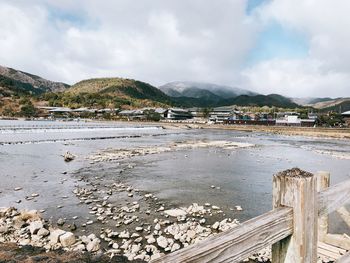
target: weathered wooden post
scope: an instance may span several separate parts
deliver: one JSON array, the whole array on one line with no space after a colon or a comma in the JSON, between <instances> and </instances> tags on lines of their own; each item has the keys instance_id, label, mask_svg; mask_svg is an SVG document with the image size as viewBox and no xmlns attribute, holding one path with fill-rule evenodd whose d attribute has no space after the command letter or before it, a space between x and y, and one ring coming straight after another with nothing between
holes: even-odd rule
<instances>
[{"instance_id":1,"label":"weathered wooden post","mask_svg":"<svg viewBox=\"0 0 350 263\"><path fill-rule=\"evenodd\" d=\"M276 243L272 247L272 263L313 263L317 262L317 232L318 207L317 203L316 178L313 174L303 171L297 168L293 168L274 175L273 180L273 205L274 209L283 206L293 207L293 234L290 236Z\"/></svg>"},{"instance_id":2,"label":"weathered wooden post","mask_svg":"<svg viewBox=\"0 0 350 263\"><path fill-rule=\"evenodd\" d=\"M325 171L320 171L316 174L317 178L317 192L320 192L324 190L330 186L330 173ZM328 233L328 214L327 214L319 217L318 222L318 227L319 225L318 232L318 240L324 242Z\"/></svg>"}]
</instances>

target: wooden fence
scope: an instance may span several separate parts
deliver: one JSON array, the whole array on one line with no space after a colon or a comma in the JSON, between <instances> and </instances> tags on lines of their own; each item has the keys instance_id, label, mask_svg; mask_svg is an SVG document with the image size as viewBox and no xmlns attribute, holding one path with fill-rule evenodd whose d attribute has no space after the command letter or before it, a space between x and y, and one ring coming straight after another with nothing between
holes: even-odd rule
<instances>
[{"instance_id":1,"label":"wooden fence","mask_svg":"<svg viewBox=\"0 0 350 263\"><path fill-rule=\"evenodd\" d=\"M350 249L350 239L342 236L328 233L328 214L337 210L346 223L350 226L350 213L343 207L350 199L350 180L346 181L329 188L329 172L320 172L315 175L296 169L290 169L273 176L273 210L243 223L237 227L211 237L205 240L154 260L151 263L170 262L196 262L200 263L207 262L240 262L262 249L272 245L272 263L312 263L317 262L318 254L327 253L338 254L331 249L334 245L338 247L343 246L345 251ZM339 263L350 262L350 254L345 254L335 262Z\"/></svg>"}]
</instances>

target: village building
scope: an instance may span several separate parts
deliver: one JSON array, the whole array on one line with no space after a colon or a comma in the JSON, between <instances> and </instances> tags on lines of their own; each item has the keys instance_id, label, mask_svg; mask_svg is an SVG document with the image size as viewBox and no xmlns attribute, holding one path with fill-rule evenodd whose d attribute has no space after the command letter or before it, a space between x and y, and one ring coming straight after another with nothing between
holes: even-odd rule
<instances>
[{"instance_id":1,"label":"village building","mask_svg":"<svg viewBox=\"0 0 350 263\"><path fill-rule=\"evenodd\" d=\"M347 112L344 112L341 114L344 119L346 125L349 126L350 126L350 111L345 111Z\"/></svg>"},{"instance_id":2,"label":"village building","mask_svg":"<svg viewBox=\"0 0 350 263\"><path fill-rule=\"evenodd\" d=\"M193 107L194 108L189 108L188 110L194 118L204 118L204 110L203 108Z\"/></svg>"},{"instance_id":3,"label":"village building","mask_svg":"<svg viewBox=\"0 0 350 263\"><path fill-rule=\"evenodd\" d=\"M302 119L297 115L286 115L284 118L276 119L276 125L283 126L296 126L309 127L313 127L316 123L316 119Z\"/></svg>"},{"instance_id":4,"label":"village building","mask_svg":"<svg viewBox=\"0 0 350 263\"><path fill-rule=\"evenodd\" d=\"M222 123L230 119L239 119L241 115L241 112L239 111L234 107L215 107L217 108L213 108L209 115L209 120L218 123Z\"/></svg>"},{"instance_id":5,"label":"village building","mask_svg":"<svg viewBox=\"0 0 350 263\"><path fill-rule=\"evenodd\" d=\"M136 110L123 110L118 113L119 116L127 118L129 120L137 120L135 119L141 120L145 119L145 117L143 111L143 110L138 109Z\"/></svg>"},{"instance_id":6,"label":"village building","mask_svg":"<svg viewBox=\"0 0 350 263\"><path fill-rule=\"evenodd\" d=\"M178 108L169 108L167 114L167 119L174 120L182 120L191 119L193 117L190 112L189 110Z\"/></svg>"}]
</instances>

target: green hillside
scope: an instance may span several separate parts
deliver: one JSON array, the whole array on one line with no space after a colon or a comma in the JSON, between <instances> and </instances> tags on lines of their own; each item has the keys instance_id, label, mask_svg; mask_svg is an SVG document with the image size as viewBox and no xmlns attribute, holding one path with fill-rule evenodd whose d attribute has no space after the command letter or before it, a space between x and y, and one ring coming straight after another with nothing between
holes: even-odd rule
<instances>
[{"instance_id":1,"label":"green hillside","mask_svg":"<svg viewBox=\"0 0 350 263\"><path fill-rule=\"evenodd\" d=\"M97 78L95 79L90 79L81 81L77 83L63 93L61 94L50 94L45 95L50 100L54 99L59 102L61 101L62 106L74 106L76 107L85 106L89 107L94 106L101 106L106 107L108 106L119 107L127 105L133 107L162 106L174 104L171 98L158 89L147 83L131 79L115 78Z\"/></svg>"}]
</instances>

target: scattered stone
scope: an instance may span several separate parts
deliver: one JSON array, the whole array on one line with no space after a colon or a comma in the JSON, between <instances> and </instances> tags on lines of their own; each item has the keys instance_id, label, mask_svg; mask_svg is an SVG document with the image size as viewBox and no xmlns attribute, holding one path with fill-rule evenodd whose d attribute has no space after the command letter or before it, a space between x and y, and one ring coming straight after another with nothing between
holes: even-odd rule
<instances>
[{"instance_id":1,"label":"scattered stone","mask_svg":"<svg viewBox=\"0 0 350 263\"><path fill-rule=\"evenodd\" d=\"M166 248L168 246L168 242L167 238L166 238L163 236L159 236L157 239L157 243L159 247Z\"/></svg>"},{"instance_id":2,"label":"scattered stone","mask_svg":"<svg viewBox=\"0 0 350 263\"><path fill-rule=\"evenodd\" d=\"M173 217L186 216L187 214L187 212L181 209L172 209L170 210L165 210L164 213L168 215Z\"/></svg>"},{"instance_id":3,"label":"scattered stone","mask_svg":"<svg viewBox=\"0 0 350 263\"><path fill-rule=\"evenodd\" d=\"M0 227L0 234L6 234L8 231L8 227L5 225L1 226Z\"/></svg>"},{"instance_id":4,"label":"scattered stone","mask_svg":"<svg viewBox=\"0 0 350 263\"><path fill-rule=\"evenodd\" d=\"M113 243L112 248L114 249L118 249L119 247L119 245L117 243Z\"/></svg>"},{"instance_id":5,"label":"scattered stone","mask_svg":"<svg viewBox=\"0 0 350 263\"><path fill-rule=\"evenodd\" d=\"M238 211L242 211L243 210L241 206L235 206L236 210Z\"/></svg>"},{"instance_id":6,"label":"scattered stone","mask_svg":"<svg viewBox=\"0 0 350 263\"><path fill-rule=\"evenodd\" d=\"M50 233L50 231L46 230L48 229L42 228L38 230L37 235L40 237L45 237L49 235Z\"/></svg>"},{"instance_id":7,"label":"scattered stone","mask_svg":"<svg viewBox=\"0 0 350 263\"><path fill-rule=\"evenodd\" d=\"M100 242L97 238L95 239L94 239L90 242L88 243L86 247L87 251L91 252L95 252L99 250L100 248Z\"/></svg>"},{"instance_id":8,"label":"scattered stone","mask_svg":"<svg viewBox=\"0 0 350 263\"><path fill-rule=\"evenodd\" d=\"M77 228L76 224L74 222L70 225L69 229L72 231L75 231Z\"/></svg>"},{"instance_id":9,"label":"scattered stone","mask_svg":"<svg viewBox=\"0 0 350 263\"><path fill-rule=\"evenodd\" d=\"M220 223L219 222L215 222L212 226L213 229L218 229L220 225Z\"/></svg>"},{"instance_id":10,"label":"scattered stone","mask_svg":"<svg viewBox=\"0 0 350 263\"><path fill-rule=\"evenodd\" d=\"M57 225L62 226L65 224L65 220L61 218L59 218L57 222Z\"/></svg>"},{"instance_id":11,"label":"scattered stone","mask_svg":"<svg viewBox=\"0 0 350 263\"><path fill-rule=\"evenodd\" d=\"M18 187L14 188L14 191L18 191L24 189L21 187Z\"/></svg>"},{"instance_id":12,"label":"scattered stone","mask_svg":"<svg viewBox=\"0 0 350 263\"><path fill-rule=\"evenodd\" d=\"M171 252L173 252L181 248L181 247L178 243L174 243L171 248Z\"/></svg>"},{"instance_id":13,"label":"scattered stone","mask_svg":"<svg viewBox=\"0 0 350 263\"><path fill-rule=\"evenodd\" d=\"M152 244L156 242L155 237L154 239L153 235L152 235L147 238L147 242L148 244Z\"/></svg>"},{"instance_id":14,"label":"scattered stone","mask_svg":"<svg viewBox=\"0 0 350 263\"><path fill-rule=\"evenodd\" d=\"M61 243L63 247L67 247L72 245L74 244L76 240L74 234L70 232L67 232L59 236L60 243Z\"/></svg>"},{"instance_id":15,"label":"scattered stone","mask_svg":"<svg viewBox=\"0 0 350 263\"><path fill-rule=\"evenodd\" d=\"M120 239L121 238L125 238L126 239L130 238L130 233L126 230L125 230L119 234Z\"/></svg>"},{"instance_id":16,"label":"scattered stone","mask_svg":"<svg viewBox=\"0 0 350 263\"><path fill-rule=\"evenodd\" d=\"M29 226L29 229L31 234L35 234L37 233L39 229L43 228L43 224L42 221L38 220L38 221L31 222Z\"/></svg>"},{"instance_id":17,"label":"scattered stone","mask_svg":"<svg viewBox=\"0 0 350 263\"><path fill-rule=\"evenodd\" d=\"M54 244L58 243L59 241L59 237L65 233L66 233L66 231L59 229L57 229L52 231L51 230L49 238L51 243Z\"/></svg>"}]
</instances>

